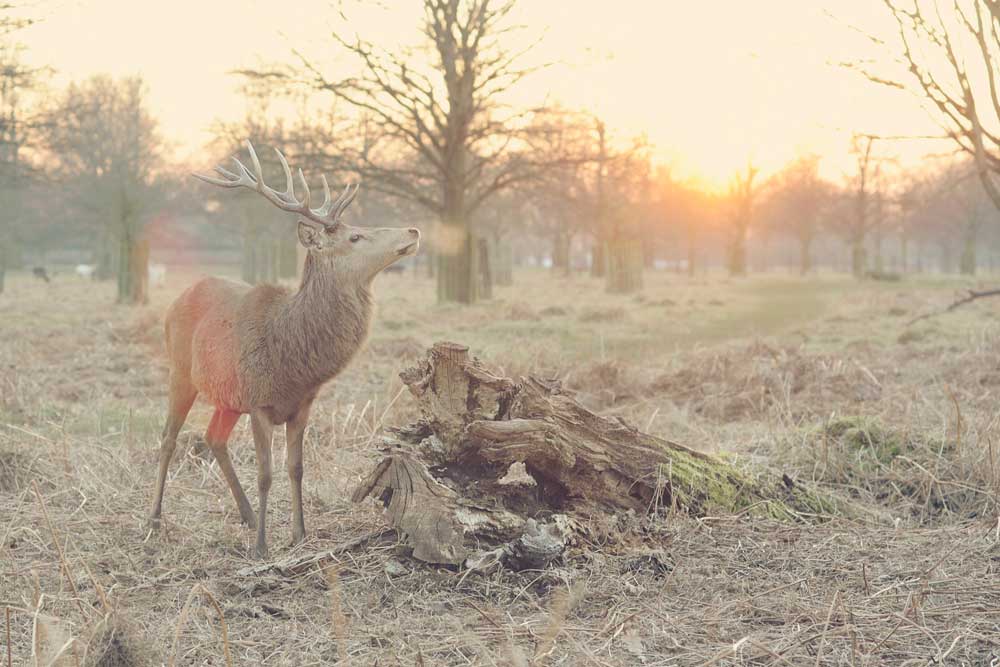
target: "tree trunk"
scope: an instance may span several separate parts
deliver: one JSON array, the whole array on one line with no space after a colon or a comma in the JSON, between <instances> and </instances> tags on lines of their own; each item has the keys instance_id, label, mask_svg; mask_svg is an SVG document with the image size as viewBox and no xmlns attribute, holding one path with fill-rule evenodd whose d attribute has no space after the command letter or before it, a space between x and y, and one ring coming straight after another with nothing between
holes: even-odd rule
<instances>
[{"instance_id":1,"label":"tree trunk","mask_svg":"<svg viewBox=\"0 0 1000 667\"><path fill-rule=\"evenodd\" d=\"M641 290L643 286L643 272L644 264L642 243L636 239L617 239L608 245L607 262L606 288L608 292L622 294L632 293Z\"/></svg>"},{"instance_id":2,"label":"tree trunk","mask_svg":"<svg viewBox=\"0 0 1000 667\"><path fill-rule=\"evenodd\" d=\"M953 247L949 240L941 244L940 252L941 272L948 274L954 273L954 266Z\"/></svg>"},{"instance_id":3,"label":"tree trunk","mask_svg":"<svg viewBox=\"0 0 1000 667\"><path fill-rule=\"evenodd\" d=\"M465 304L475 303L479 297L479 287L478 252L472 235L464 225L455 224L442 226L443 235L447 240L445 247L439 246L437 253L437 284L438 302L443 303L451 302Z\"/></svg>"},{"instance_id":4,"label":"tree trunk","mask_svg":"<svg viewBox=\"0 0 1000 667\"><path fill-rule=\"evenodd\" d=\"M851 248L851 265L852 275L857 278L864 278L867 267L867 260L864 239L856 237L852 239Z\"/></svg>"},{"instance_id":5,"label":"tree trunk","mask_svg":"<svg viewBox=\"0 0 1000 667\"><path fill-rule=\"evenodd\" d=\"M99 235L98 247L95 250L95 271L92 279L100 281L110 280L118 274L118 259L120 255L116 250L116 245L113 239L109 233L104 232Z\"/></svg>"},{"instance_id":6,"label":"tree trunk","mask_svg":"<svg viewBox=\"0 0 1000 667\"><path fill-rule=\"evenodd\" d=\"M812 253L811 253L813 238L810 236L800 236L799 253L799 273L804 276L812 271Z\"/></svg>"},{"instance_id":7,"label":"tree trunk","mask_svg":"<svg viewBox=\"0 0 1000 667\"><path fill-rule=\"evenodd\" d=\"M963 246L959 261L959 269L961 274L971 276L976 274L977 270L977 247L978 237L976 224L974 222L966 224Z\"/></svg>"},{"instance_id":8,"label":"tree trunk","mask_svg":"<svg viewBox=\"0 0 1000 667\"><path fill-rule=\"evenodd\" d=\"M627 512L639 515L679 512L700 516L737 513L780 520L803 521L822 515L873 516L862 508L768 470L748 471L706 454L642 432L618 418L599 417L579 404L554 381L528 377L513 381L468 354L468 347L452 343L437 343L422 362L399 375L421 408L421 420L396 431L385 442L387 454L352 495L356 502L370 496L385 504L387 518L419 560L483 569L499 566L540 568L561 554L572 532L586 533L587 525ZM536 523L536 517L549 517L548 523Z\"/></svg>"},{"instance_id":9,"label":"tree trunk","mask_svg":"<svg viewBox=\"0 0 1000 667\"><path fill-rule=\"evenodd\" d=\"M738 229L736 234L731 240L729 245L727 267L730 276L745 276L747 272L746 255L746 236L745 232Z\"/></svg>"},{"instance_id":10,"label":"tree trunk","mask_svg":"<svg viewBox=\"0 0 1000 667\"><path fill-rule=\"evenodd\" d=\"M556 232L553 239L553 267L563 275L569 275L571 270L571 260L570 256L571 242L569 235L562 230Z\"/></svg>"},{"instance_id":11,"label":"tree trunk","mask_svg":"<svg viewBox=\"0 0 1000 667\"><path fill-rule=\"evenodd\" d=\"M134 230L129 230L122 234L119 240L118 285L118 303L132 305L148 304L149 241L145 239L136 239Z\"/></svg>"},{"instance_id":12,"label":"tree trunk","mask_svg":"<svg viewBox=\"0 0 1000 667\"><path fill-rule=\"evenodd\" d=\"M490 244L490 267L492 271L494 284L501 286L509 286L513 285L513 257L512 246L506 239L497 237Z\"/></svg>"},{"instance_id":13,"label":"tree trunk","mask_svg":"<svg viewBox=\"0 0 1000 667\"><path fill-rule=\"evenodd\" d=\"M900 237L900 256L901 274L906 274L909 270L909 240L904 230Z\"/></svg>"},{"instance_id":14,"label":"tree trunk","mask_svg":"<svg viewBox=\"0 0 1000 667\"><path fill-rule=\"evenodd\" d=\"M961 275L967 275L971 276L976 274L977 266L976 241L974 237L970 235L965 239L959 263L959 267Z\"/></svg>"},{"instance_id":15,"label":"tree trunk","mask_svg":"<svg viewBox=\"0 0 1000 667\"><path fill-rule=\"evenodd\" d=\"M493 287L495 279L490 249L490 244L486 238L479 238L478 243L479 275L480 279L479 292L480 299L493 299Z\"/></svg>"},{"instance_id":16,"label":"tree trunk","mask_svg":"<svg viewBox=\"0 0 1000 667\"><path fill-rule=\"evenodd\" d=\"M590 273L592 277L599 278L603 278L606 273L607 262L606 257L606 245L603 237L599 237L594 240L592 248L592 257Z\"/></svg>"},{"instance_id":17,"label":"tree trunk","mask_svg":"<svg viewBox=\"0 0 1000 667\"><path fill-rule=\"evenodd\" d=\"M439 304L451 302L465 304L475 303L479 297L480 274L479 269L479 250L472 225L465 207L465 144L460 142L447 165L447 172L443 189L443 208L442 223L436 235L437 267L437 291Z\"/></svg>"},{"instance_id":18,"label":"tree trunk","mask_svg":"<svg viewBox=\"0 0 1000 667\"><path fill-rule=\"evenodd\" d=\"M874 262L874 271L879 274L884 274L884 264L882 252L882 235L881 220L878 220L874 230L874 238L873 240L875 253Z\"/></svg>"}]
</instances>

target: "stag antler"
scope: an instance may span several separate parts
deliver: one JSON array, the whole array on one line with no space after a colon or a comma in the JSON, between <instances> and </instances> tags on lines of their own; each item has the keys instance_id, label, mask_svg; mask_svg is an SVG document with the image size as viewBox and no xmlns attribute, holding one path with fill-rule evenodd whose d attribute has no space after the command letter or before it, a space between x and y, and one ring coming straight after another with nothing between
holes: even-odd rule
<instances>
[{"instance_id":1,"label":"stag antler","mask_svg":"<svg viewBox=\"0 0 1000 667\"><path fill-rule=\"evenodd\" d=\"M260 161L249 139L245 143L252 161L253 174L235 155L232 159L236 166L238 174L219 165L214 168L223 178L217 178L197 173L194 176L210 184L227 188L245 187L260 193L270 202L282 210L296 213L326 227L333 227L337 225L342 214L355 198L360 187L356 184L348 184L343 191L335 200L331 200L330 190L325 175L321 175L324 192L324 203L317 209L309 208L311 194L301 168L297 171L305 196L300 202L295 194L291 170L283 154L275 147L275 151L285 174L286 184L284 192L278 192L264 183Z\"/></svg>"}]
</instances>

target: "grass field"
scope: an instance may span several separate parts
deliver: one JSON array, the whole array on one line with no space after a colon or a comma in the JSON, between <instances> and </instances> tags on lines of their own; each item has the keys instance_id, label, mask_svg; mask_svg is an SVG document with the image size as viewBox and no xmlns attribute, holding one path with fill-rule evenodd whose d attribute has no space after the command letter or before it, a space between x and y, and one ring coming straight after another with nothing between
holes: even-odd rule
<instances>
[{"instance_id":1,"label":"grass field","mask_svg":"<svg viewBox=\"0 0 1000 667\"><path fill-rule=\"evenodd\" d=\"M1000 665L1000 300L985 301L907 327L909 319L947 304L969 281L926 277L885 284L825 275L804 280L775 274L734 281L650 273L641 297L608 296L596 280L524 271L492 301L470 307L436 306L432 281L410 275L382 275L377 284L379 312L367 350L320 395L307 436L305 464L306 543L290 548L288 483L276 473L269 514L272 558L319 551L380 530L384 522L375 504L350 504L350 491L378 457L377 439L384 426L406 423L415 410L396 375L436 340L460 341L513 377L528 373L561 379L592 410L623 417L645 431L731 458L736 465L767 465L875 507L888 521L871 525L838 519L808 524L786 524L742 517L616 516L612 538L576 544L556 568L475 576L416 563L388 536L341 554L337 566L293 577L241 575L254 544L217 469L191 454L190 446L204 430L211 410L195 405L168 479L162 533L149 535L145 527L166 396L161 317L170 300L198 276L171 268L167 286L153 290L150 306L134 309L113 306L113 287L58 274L49 285L15 273L0 300L0 604L10 611L0 635L12 664L201 665L233 665ZM246 420L235 430L230 449L240 476L253 499L255 465ZM283 434L275 442L276 471L283 470Z\"/></svg>"}]
</instances>

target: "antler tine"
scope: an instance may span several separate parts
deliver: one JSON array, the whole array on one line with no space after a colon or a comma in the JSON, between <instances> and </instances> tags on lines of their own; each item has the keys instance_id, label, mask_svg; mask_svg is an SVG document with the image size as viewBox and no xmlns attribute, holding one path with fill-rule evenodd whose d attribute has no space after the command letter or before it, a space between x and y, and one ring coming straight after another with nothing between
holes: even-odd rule
<instances>
[{"instance_id":1,"label":"antler tine","mask_svg":"<svg viewBox=\"0 0 1000 667\"><path fill-rule=\"evenodd\" d=\"M245 143L251 158L254 170L254 174L256 178L257 189L262 191L265 186L260 162L249 138Z\"/></svg>"},{"instance_id":2,"label":"antler tine","mask_svg":"<svg viewBox=\"0 0 1000 667\"><path fill-rule=\"evenodd\" d=\"M345 188L344 194L338 199L338 204L335 209L332 218L337 221L346 209L354 200L359 190L360 186L359 184L348 184Z\"/></svg>"},{"instance_id":3,"label":"antler tine","mask_svg":"<svg viewBox=\"0 0 1000 667\"><path fill-rule=\"evenodd\" d=\"M297 201L294 192L294 186L292 173L287 161L279 149L274 148L285 175L286 183L285 195L292 201Z\"/></svg>"},{"instance_id":4,"label":"antler tine","mask_svg":"<svg viewBox=\"0 0 1000 667\"><path fill-rule=\"evenodd\" d=\"M314 212L323 217L327 217L332 207L333 203L331 200L331 195L328 182L324 174L321 174L321 181L323 186L324 196L324 201L321 207Z\"/></svg>"},{"instance_id":5,"label":"antler tine","mask_svg":"<svg viewBox=\"0 0 1000 667\"><path fill-rule=\"evenodd\" d=\"M311 196L310 190L301 168L299 168L297 172L304 191L304 197L301 203L301 208L304 213L308 211L309 213L316 214L309 207Z\"/></svg>"},{"instance_id":6,"label":"antler tine","mask_svg":"<svg viewBox=\"0 0 1000 667\"><path fill-rule=\"evenodd\" d=\"M258 181L245 165L235 156L230 159L232 159L240 173L238 174L231 174L237 178L237 184L244 185L253 189L258 189L257 186Z\"/></svg>"},{"instance_id":7,"label":"antler tine","mask_svg":"<svg viewBox=\"0 0 1000 667\"><path fill-rule=\"evenodd\" d=\"M214 169L227 178L222 179L198 173L192 173L193 176L207 183L221 187L228 188L238 187L242 184L237 180L230 180L238 177L222 167L217 167Z\"/></svg>"},{"instance_id":8,"label":"antler tine","mask_svg":"<svg viewBox=\"0 0 1000 667\"><path fill-rule=\"evenodd\" d=\"M278 192L265 184L261 164L251 142L247 140L245 144L251 159L252 171L234 155L235 172L217 165L215 169L221 178L193 172L195 177L209 184L227 188L246 187L256 191L281 210L295 213L328 227L336 225L340 216L357 194L358 186L348 185L340 196L331 202L330 187L324 174L322 177L324 196L323 205L318 209L310 209L311 193L302 169L296 170L304 192L304 199L300 202L294 193L294 180L290 166L280 150L274 148L285 176L286 183L285 192Z\"/></svg>"}]
</instances>

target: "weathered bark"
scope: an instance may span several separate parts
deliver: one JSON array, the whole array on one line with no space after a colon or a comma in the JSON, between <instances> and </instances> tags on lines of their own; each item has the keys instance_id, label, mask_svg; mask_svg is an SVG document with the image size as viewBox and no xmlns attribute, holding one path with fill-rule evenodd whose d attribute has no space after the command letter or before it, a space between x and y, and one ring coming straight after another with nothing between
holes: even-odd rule
<instances>
[{"instance_id":1,"label":"weathered bark","mask_svg":"<svg viewBox=\"0 0 1000 667\"><path fill-rule=\"evenodd\" d=\"M641 290L643 286L643 272L644 264L642 243L637 239L617 239L608 245L606 266L607 265L606 286L607 292L623 294L631 293Z\"/></svg>"},{"instance_id":2,"label":"weathered bark","mask_svg":"<svg viewBox=\"0 0 1000 667\"><path fill-rule=\"evenodd\" d=\"M959 270L962 275L975 275L977 270L977 254L976 247L978 242L977 225L973 222L966 225L964 236L962 251L959 260Z\"/></svg>"},{"instance_id":3,"label":"weathered bark","mask_svg":"<svg viewBox=\"0 0 1000 667\"><path fill-rule=\"evenodd\" d=\"M418 560L479 568L494 564L539 567L560 554L571 535L590 520L630 511L640 514L677 511L699 516L737 512L786 520L804 520L821 515L855 513L847 503L769 471L749 472L707 454L642 432L618 418L604 418L585 409L556 382L529 377L514 382L469 355L467 347L451 343L437 343L420 364L401 373L401 378L420 406L422 417L417 423L395 431L386 441L387 455L356 489L354 501L373 496L384 503L389 524L400 532Z\"/></svg>"},{"instance_id":4,"label":"weathered bark","mask_svg":"<svg viewBox=\"0 0 1000 667\"><path fill-rule=\"evenodd\" d=\"M863 237L852 239L851 246L851 263L852 275L857 278L861 278L866 275L867 263L867 254Z\"/></svg>"},{"instance_id":5,"label":"weathered bark","mask_svg":"<svg viewBox=\"0 0 1000 667\"><path fill-rule=\"evenodd\" d=\"M812 252L813 236L808 234L804 234L799 236L799 269L800 275L806 275L812 271Z\"/></svg>"},{"instance_id":6,"label":"weathered bark","mask_svg":"<svg viewBox=\"0 0 1000 667\"><path fill-rule=\"evenodd\" d=\"M734 231L734 236L730 241L727 257L727 268L730 276L738 277L745 276L747 272L746 251L746 232L742 227Z\"/></svg>"},{"instance_id":7,"label":"weathered bark","mask_svg":"<svg viewBox=\"0 0 1000 667\"><path fill-rule=\"evenodd\" d=\"M571 246L571 239L568 233L563 230L558 230L553 237L553 269L564 275L569 275L571 270L571 260L570 256Z\"/></svg>"},{"instance_id":8,"label":"weathered bark","mask_svg":"<svg viewBox=\"0 0 1000 667\"><path fill-rule=\"evenodd\" d=\"M117 277L118 295L118 303L133 305L140 305L148 303L148 285L149 241L145 239L137 239L134 232L130 230L119 237L119 257Z\"/></svg>"},{"instance_id":9,"label":"weathered bark","mask_svg":"<svg viewBox=\"0 0 1000 667\"><path fill-rule=\"evenodd\" d=\"M606 244L602 237L595 238L592 248L592 254L590 272L592 277L599 278L604 278L606 271Z\"/></svg>"},{"instance_id":10,"label":"weathered bark","mask_svg":"<svg viewBox=\"0 0 1000 667\"><path fill-rule=\"evenodd\" d=\"M95 259L96 267L93 275L93 279L99 281L110 280L118 274L119 255L115 250L115 243L113 238L110 233L105 230L100 234L97 248L95 250Z\"/></svg>"},{"instance_id":11,"label":"weathered bark","mask_svg":"<svg viewBox=\"0 0 1000 667\"><path fill-rule=\"evenodd\" d=\"M493 287L495 280L492 258L488 240L484 238L478 240L479 277L480 281L479 288L479 296L483 299L492 299L493 295Z\"/></svg>"},{"instance_id":12,"label":"weathered bark","mask_svg":"<svg viewBox=\"0 0 1000 667\"><path fill-rule=\"evenodd\" d=\"M437 252L437 285L438 301L442 303L455 302L453 303L470 304L476 302L479 297L478 283L479 283L477 253L473 237L463 225L442 225L442 230L447 241L447 247L440 247Z\"/></svg>"},{"instance_id":13,"label":"weathered bark","mask_svg":"<svg viewBox=\"0 0 1000 667\"><path fill-rule=\"evenodd\" d=\"M466 205L465 178L466 150L464 138L456 138L452 156L446 167L447 171L443 185L443 211L442 222L437 240L437 294L439 303L451 302L465 304L475 303L480 298L479 249ZM452 114L462 115L462 109L453 109ZM462 104L468 102L462 97ZM468 128L463 126L463 134Z\"/></svg>"}]
</instances>

